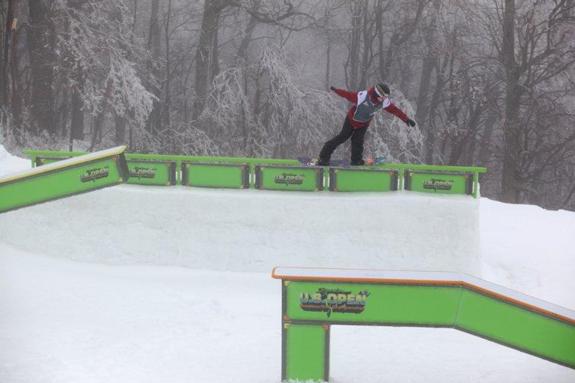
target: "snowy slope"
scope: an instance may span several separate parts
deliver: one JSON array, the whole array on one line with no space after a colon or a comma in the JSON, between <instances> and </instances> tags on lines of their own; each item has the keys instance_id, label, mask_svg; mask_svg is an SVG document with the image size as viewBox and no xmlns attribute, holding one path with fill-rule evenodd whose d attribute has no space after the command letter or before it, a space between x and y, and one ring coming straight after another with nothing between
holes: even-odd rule
<instances>
[{"instance_id":1,"label":"snowy slope","mask_svg":"<svg viewBox=\"0 0 575 383\"><path fill-rule=\"evenodd\" d=\"M2 266L0 273L0 345L0 382L5 383L177 383L280 382L281 367L280 283L263 273L218 272L166 267L136 266L117 266L85 264L28 254L2 245ZM455 330L435 329L334 326L332 330L331 364L334 382L407 382L458 383L462 382L501 383L549 382L570 383L575 377L574 371Z\"/></svg>"},{"instance_id":2,"label":"snowy slope","mask_svg":"<svg viewBox=\"0 0 575 383\"><path fill-rule=\"evenodd\" d=\"M575 278L575 249L570 244L575 232L575 214L563 211L552 212L531 206L508 205L485 199L478 201L469 198L431 196L405 193L383 194L290 193L249 190L210 190L179 187L137 187L126 185L6 213L0 216L0 242L31 253L89 262L130 265L137 264L183 266L206 270L269 272L275 266L298 266L372 268L391 270L442 271L464 272L569 308L575 308Z\"/></svg>"},{"instance_id":3,"label":"snowy slope","mask_svg":"<svg viewBox=\"0 0 575 383\"><path fill-rule=\"evenodd\" d=\"M466 198L437 198L421 196L312 193L284 193L249 190L236 191L193 189L183 187L155 188L126 185L9 213L0 218L0 231L7 236L4 242L27 251L78 260L110 263L178 265L204 269L270 272L272 267L280 264L398 269L441 270L448 267L472 273L480 270L477 202ZM30 239L30 221L38 228Z\"/></svg>"},{"instance_id":4,"label":"snowy slope","mask_svg":"<svg viewBox=\"0 0 575 383\"><path fill-rule=\"evenodd\" d=\"M362 267L401 270L462 271L575 310L575 250L569 245L575 229L575 213L551 212L531 206L512 206L491 201L397 193L393 195L232 191L121 186L0 215L0 383L41 383L278 382L281 371L280 283L269 276L272 265ZM574 371L454 330L333 326L331 372L334 382L554 382L575 382Z\"/></svg>"},{"instance_id":5,"label":"snowy slope","mask_svg":"<svg viewBox=\"0 0 575 383\"><path fill-rule=\"evenodd\" d=\"M20 158L11 154L0 144L0 177L23 170L31 168L30 160Z\"/></svg>"}]
</instances>

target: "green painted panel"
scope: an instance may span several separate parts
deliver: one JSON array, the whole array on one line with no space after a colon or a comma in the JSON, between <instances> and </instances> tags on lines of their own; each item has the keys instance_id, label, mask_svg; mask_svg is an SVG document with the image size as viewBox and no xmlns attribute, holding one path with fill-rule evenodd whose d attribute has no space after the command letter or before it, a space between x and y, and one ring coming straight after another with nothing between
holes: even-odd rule
<instances>
[{"instance_id":1,"label":"green painted panel","mask_svg":"<svg viewBox=\"0 0 575 383\"><path fill-rule=\"evenodd\" d=\"M285 324L283 337L284 341L283 366L282 380L308 380L323 381L328 379L325 375L325 367L327 355L326 336L329 336L326 329L319 325L307 325Z\"/></svg>"},{"instance_id":2,"label":"green painted panel","mask_svg":"<svg viewBox=\"0 0 575 383\"><path fill-rule=\"evenodd\" d=\"M80 193L124 182L127 177L127 169L123 169L119 159L113 158L107 158L60 169L51 172L31 176L6 183L0 184L0 212Z\"/></svg>"},{"instance_id":3,"label":"green painted panel","mask_svg":"<svg viewBox=\"0 0 575 383\"><path fill-rule=\"evenodd\" d=\"M397 190L398 184L398 176L397 171L389 170L367 169L359 168L355 169L337 168L330 168L330 190L344 192L369 192L373 191L381 192Z\"/></svg>"},{"instance_id":4,"label":"green painted panel","mask_svg":"<svg viewBox=\"0 0 575 383\"><path fill-rule=\"evenodd\" d=\"M314 191L323 190L323 168L317 167L294 167L272 166L256 166L255 170L256 182L256 188L270 190L310 191Z\"/></svg>"},{"instance_id":5,"label":"green painted panel","mask_svg":"<svg viewBox=\"0 0 575 383\"><path fill-rule=\"evenodd\" d=\"M315 320L327 323L352 323L421 325L450 326L454 324L461 291L459 287L414 286L374 284L301 282L291 281L287 283L287 315L290 320Z\"/></svg>"},{"instance_id":6,"label":"green painted panel","mask_svg":"<svg viewBox=\"0 0 575 383\"><path fill-rule=\"evenodd\" d=\"M502 343L575 368L575 326L528 310L514 305L491 298L469 290L464 290L459 314L456 323L456 327L461 329Z\"/></svg>"},{"instance_id":7,"label":"green painted panel","mask_svg":"<svg viewBox=\"0 0 575 383\"><path fill-rule=\"evenodd\" d=\"M467 174L444 173L436 172L416 172L407 170L405 174L405 190L430 193L447 194L472 194L473 190L473 174Z\"/></svg>"},{"instance_id":8,"label":"green painted panel","mask_svg":"<svg viewBox=\"0 0 575 383\"><path fill-rule=\"evenodd\" d=\"M176 185L176 162L162 161L129 160L127 163L129 170L129 178L127 183L131 184L146 185L157 185L161 186Z\"/></svg>"},{"instance_id":9,"label":"green painted panel","mask_svg":"<svg viewBox=\"0 0 575 383\"><path fill-rule=\"evenodd\" d=\"M249 165L245 164L214 164L198 163L182 162L182 184L188 186L222 188L249 188Z\"/></svg>"}]
</instances>

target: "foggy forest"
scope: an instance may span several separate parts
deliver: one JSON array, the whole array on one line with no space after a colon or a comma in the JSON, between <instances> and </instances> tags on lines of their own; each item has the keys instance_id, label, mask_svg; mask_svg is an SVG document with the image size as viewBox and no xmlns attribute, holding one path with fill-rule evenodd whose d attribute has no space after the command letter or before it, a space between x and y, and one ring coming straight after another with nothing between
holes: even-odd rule
<instances>
[{"instance_id":1,"label":"foggy forest","mask_svg":"<svg viewBox=\"0 0 575 383\"><path fill-rule=\"evenodd\" d=\"M0 143L16 154L27 148L91 151L126 143L130 152L199 155L292 158L317 155L324 142L340 131L349 104L329 89L333 87L361 91L381 82L390 84L392 101L418 123L411 128L387 112L378 113L366 135L366 155L384 157L390 162L485 166L489 171L481 179L481 195L503 202L535 204L550 209L575 209L575 0L99 0L0 0ZM341 146L333 157L349 157L349 146Z\"/></svg>"}]
</instances>

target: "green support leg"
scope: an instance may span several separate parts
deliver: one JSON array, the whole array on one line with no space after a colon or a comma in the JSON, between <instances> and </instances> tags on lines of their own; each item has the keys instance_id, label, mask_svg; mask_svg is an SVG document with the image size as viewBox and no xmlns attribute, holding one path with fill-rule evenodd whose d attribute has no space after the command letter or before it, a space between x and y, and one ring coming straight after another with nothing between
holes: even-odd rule
<instances>
[{"instance_id":1,"label":"green support leg","mask_svg":"<svg viewBox=\"0 0 575 383\"><path fill-rule=\"evenodd\" d=\"M473 175L473 197L475 198L479 198L479 174L478 172L474 172Z\"/></svg>"},{"instance_id":2,"label":"green support leg","mask_svg":"<svg viewBox=\"0 0 575 383\"><path fill-rule=\"evenodd\" d=\"M328 325L300 324L288 323L284 323L282 334L282 380L299 380L328 381L329 377L329 334L330 330Z\"/></svg>"}]
</instances>

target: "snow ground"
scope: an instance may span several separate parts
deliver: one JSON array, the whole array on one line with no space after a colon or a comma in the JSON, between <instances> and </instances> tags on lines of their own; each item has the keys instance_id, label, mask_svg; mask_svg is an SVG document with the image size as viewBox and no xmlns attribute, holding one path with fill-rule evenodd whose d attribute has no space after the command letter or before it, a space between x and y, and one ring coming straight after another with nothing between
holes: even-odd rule
<instances>
[{"instance_id":1,"label":"snow ground","mask_svg":"<svg viewBox=\"0 0 575 383\"><path fill-rule=\"evenodd\" d=\"M30 160L20 158L11 154L0 144L0 177L13 173L28 169L32 166Z\"/></svg>"},{"instance_id":2,"label":"snow ground","mask_svg":"<svg viewBox=\"0 0 575 383\"><path fill-rule=\"evenodd\" d=\"M323 193L319 194L121 186L0 215L0 383L41 383L278 382L281 371L281 282L269 278L272 266L320 266L465 272L575 310L575 249L570 245L575 231L575 213L551 212L536 207L507 205L485 199L398 194L391 195ZM559 382L575 382L575 371L451 329L432 329L334 326L332 330L331 373L333 382ZM0 161L0 170L12 167Z\"/></svg>"}]
</instances>

